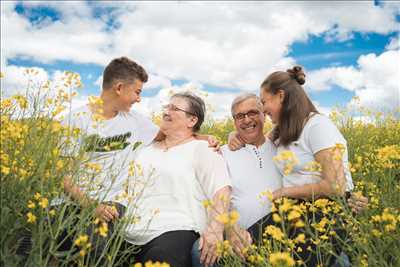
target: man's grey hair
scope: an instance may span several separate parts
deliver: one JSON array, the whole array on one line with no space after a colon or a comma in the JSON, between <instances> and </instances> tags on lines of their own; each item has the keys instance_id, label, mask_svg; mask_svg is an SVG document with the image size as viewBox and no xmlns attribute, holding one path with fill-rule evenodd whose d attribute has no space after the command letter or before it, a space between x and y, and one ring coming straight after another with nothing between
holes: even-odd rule
<instances>
[{"instance_id":1,"label":"man's grey hair","mask_svg":"<svg viewBox=\"0 0 400 267\"><path fill-rule=\"evenodd\" d=\"M256 108L260 110L262 113L263 107L263 106L260 99L256 94L250 93L242 93L233 100L231 107L231 113L233 117L235 114L235 108L241 103L249 99L255 99L256 101Z\"/></svg>"},{"instance_id":2,"label":"man's grey hair","mask_svg":"<svg viewBox=\"0 0 400 267\"><path fill-rule=\"evenodd\" d=\"M198 120L196 124L195 124L193 128L193 132L198 132L204 120L206 111L206 107L204 101L198 96L190 92L180 92L182 93L177 93L171 96L171 98L177 97L182 98L183 98L187 101L188 105L188 111L191 115L196 116Z\"/></svg>"}]
</instances>

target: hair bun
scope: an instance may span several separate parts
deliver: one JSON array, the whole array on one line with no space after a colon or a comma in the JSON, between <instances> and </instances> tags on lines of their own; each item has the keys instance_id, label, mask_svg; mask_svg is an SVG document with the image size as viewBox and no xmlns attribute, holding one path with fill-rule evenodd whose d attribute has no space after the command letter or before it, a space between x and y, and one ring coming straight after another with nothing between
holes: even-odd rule
<instances>
[{"instance_id":1,"label":"hair bun","mask_svg":"<svg viewBox=\"0 0 400 267\"><path fill-rule=\"evenodd\" d=\"M287 71L290 75L293 78L301 85L303 85L305 82L305 76L306 76L304 72L302 67L300 66L295 66L291 69L288 69Z\"/></svg>"}]
</instances>

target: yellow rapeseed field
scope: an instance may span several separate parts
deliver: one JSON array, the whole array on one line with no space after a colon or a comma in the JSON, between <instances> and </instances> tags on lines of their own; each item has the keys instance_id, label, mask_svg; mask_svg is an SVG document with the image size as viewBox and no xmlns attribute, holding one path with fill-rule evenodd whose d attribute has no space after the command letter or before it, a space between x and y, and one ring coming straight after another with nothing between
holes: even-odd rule
<instances>
[{"instance_id":1,"label":"yellow rapeseed field","mask_svg":"<svg viewBox=\"0 0 400 267\"><path fill-rule=\"evenodd\" d=\"M51 205L51 200L63 193L63 176L74 174L82 174L84 169L94 172L102 171L98 167L87 162L83 154L74 159L63 158L61 151L71 144L71 140L78 137L81 132L77 129L66 129L59 122L60 113L70 108L69 103L81 86L79 74L65 72L64 85L51 95L50 82L38 85L33 91L31 87L23 94L1 99L0 167L1 177L1 228L1 266L15 266L22 261L16 254L18 239L24 232L32 232L32 244L31 253L27 262L29 266L111 266L117 266L135 253L131 251L121 251L122 240L117 236L104 253L106 262L95 262L91 256L92 249L91 238L83 230L92 223L96 229L95 234L102 237L107 235L107 225L93 219L93 207L81 212L79 223L73 218L63 216L66 208L62 205L55 207ZM310 243L309 249L318 255L333 253L331 238L337 236L336 230L338 225L348 233L340 244L355 266L400 266L400 109L385 113L374 113L360 106L353 110L337 109L330 116L338 126L348 142L351 171L355 185L355 191L369 198L369 207L358 215L353 214L341 200L335 201L320 200L300 204L290 199L282 199L273 205L274 221L281 226L267 226L261 244L248 246L244 251L245 260L233 254L231 246L227 240L217 246L221 266L305 266L301 261L295 261L293 255L300 252L306 242ZM203 124L202 133L213 135L225 144L228 134L234 130L233 120L227 119L223 121L208 120ZM62 229L74 229L68 232L74 239L73 250L59 253L57 245ZM220 214L219 219L229 227L235 223L240 215L233 211L228 214ZM304 228L307 235L301 234L293 236L288 232L291 227ZM320 219L305 218L305 213L318 211L325 215ZM130 266L169 266L164 263L134 264ZM130 175L139 175L140 171L130 170ZM159 116L153 115L154 121L159 122ZM28 75L35 75L34 71L28 70ZM272 124L266 123L266 132ZM209 207L213 203L207 202L204 206ZM319 266L326 266L322 259ZM281 158L291 155L276 155Z\"/></svg>"}]
</instances>

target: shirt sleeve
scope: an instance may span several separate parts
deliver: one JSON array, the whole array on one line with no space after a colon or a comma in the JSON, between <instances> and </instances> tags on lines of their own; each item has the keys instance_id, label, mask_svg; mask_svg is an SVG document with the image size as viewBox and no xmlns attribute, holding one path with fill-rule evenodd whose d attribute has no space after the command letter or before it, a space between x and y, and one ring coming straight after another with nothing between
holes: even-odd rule
<instances>
[{"instance_id":1,"label":"shirt sleeve","mask_svg":"<svg viewBox=\"0 0 400 267\"><path fill-rule=\"evenodd\" d=\"M346 147L347 146L346 141L334 123L328 118L320 115L314 119L307 128L304 134L307 142L309 146L312 153L315 154L321 150L333 147L338 143L342 144Z\"/></svg>"},{"instance_id":2,"label":"shirt sleeve","mask_svg":"<svg viewBox=\"0 0 400 267\"><path fill-rule=\"evenodd\" d=\"M217 191L222 188L226 186L231 186L231 182L229 176L226 164L221 155L209 148L207 142L203 141L205 142L200 142L196 148L195 159L195 168L196 176L207 198L212 199Z\"/></svg>"},{"instance_id":3,"label":"shirt sleeve","mask_svg":"<svg viewBox=\"0 0 400 267\"><path fill-rule=\"evenodd\" d=\"M138 113L135 113L137 120L137 130L138 140L143 142L145 146L146 145L150 144L158 134L159 130L158 126L155 125L151 120L144 116Z\"/></svg>"}]
</instances>

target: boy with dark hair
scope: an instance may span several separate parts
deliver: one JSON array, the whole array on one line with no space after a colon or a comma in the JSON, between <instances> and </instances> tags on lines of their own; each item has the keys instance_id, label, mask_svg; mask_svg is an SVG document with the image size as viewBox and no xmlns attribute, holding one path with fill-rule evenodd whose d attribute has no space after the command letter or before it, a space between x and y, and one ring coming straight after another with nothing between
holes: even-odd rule
<instances>
[{"instance_id":1,"label":"boy with dark hair","mask_svg":"<svg viewBox=\"0 0 400 267\"><path fill-rule=\"evenodd\" d=\"M102 223L107 223L107 233L105 237L101 237L95 231L96 225L92 224L86 229L94 254L94 259L98 264L104 261L103 252L113 233L117 219L124 214L128 202L124 195L126 182L128 177L128 154L133 153L139 143L146 145L153 141L159 132L158 127L141 114L131 110L133 104L139 102L143 84L148 80L148 76L143 67L126 57L120 57L112 60L104 69L102 91L99 99L90 98L87 104L71 111L62 121L63 126L72 129L78 128L80 132L79 137L68 148L64 149L63 156L72 159L77 157L82 149L87 161L80 169L84 168L84 174L75 174L64 178L64 190L67 195L53 200L51 204L55 206L64 203L67 207L61 221L72 220L70 228L78 224L78 217L82 210L93 207L95 215ZM63 251L72 249L74 236L65 229L58 238L59 250ZM17 254L27 257L32 246L30 233L20 238ZM69 196L73 201L69 201Z\"/></svg>"}]
</instances>

